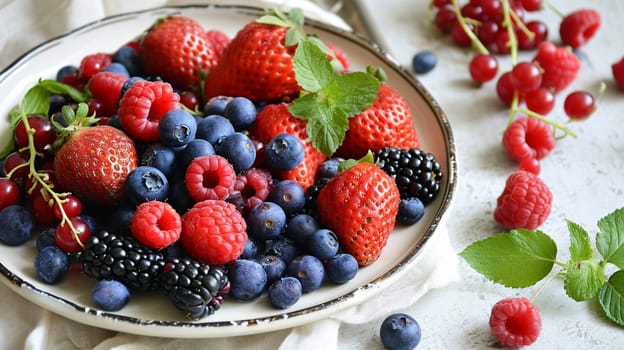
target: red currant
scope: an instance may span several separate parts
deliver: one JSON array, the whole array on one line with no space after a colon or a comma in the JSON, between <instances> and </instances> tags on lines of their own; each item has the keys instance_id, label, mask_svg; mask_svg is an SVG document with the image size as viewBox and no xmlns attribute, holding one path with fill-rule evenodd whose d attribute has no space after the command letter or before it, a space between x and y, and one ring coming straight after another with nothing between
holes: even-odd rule
<instances>
[{"instance_id":1,"label":"red currant","mask_svg":"<svg viewBox=\"0 0 624 350\"><path fill-rule=\"evenodd\" d=\"M29 158L28 154L21 152L15 152L10 153L5 159L3 167L5 175L10 173L10 178L14 181L19 185L23 185L26 181L29 172L29 168L27 165Z\"/></svg>"},{"instance_id":2,"label":"red currant","mask_svg":"<svg viewBox=\"0 0 624 350\"><path fill-rule=\"evenodd\" d=\"M199 100L196 94L190 91L185 91L181 93L180 97L180 101L183 105L192 110L194 110L198 107L199 103Z\"/></svg>"},{"instance_id":3,"label":"red currant","mask_svg":"<svg viewBox=\"0 0 624 350\"><path fill-rule=\"evenodd\" d=\"M538 66L531 62L526 61L515 64L511 71L511 80L513 85L518 91L523 92L527 92L532 91L540 87L542 80L542 73L538 67Z\"/></svg>"},{"instance_id":4,"label":"red currant","mask_svg":"<svg viewBox=\"0 0 624 350\"><path fill-rule=\"evenodd\" d=\"M435 21L436 25L440 30L441 32L446 33L450 33L451 29L456 21L457 17L452 6L447 4L446 6L439 8L435 16Z\"/></svg>"},{"instance_id":5,"label":"red currant","mask_svg":"<svg viewBox=\"0 0 624 350\"><path fill-rule=\"evenodd\" d=\"M461 13L463 17L477 20L481 20L483 17L483 10L481 6L471 5L473 4L469 3L464 5L461 9Z\"/></svg>"},{"instance_id":6,"label":"red currant","mask_svg":"<svg viewBox=\"0 0 624 350\"><path fill-rule=\"evenodd\" d=\"M564 110L570 119L579 120L586 119L592 114L596 107L594 97L589 93L585 91L574 91L568 95L564 101Z\"/></svg>"},{"instance_id":7,"label":"red currant","mask_svg":"<svg viewBox=\"0 0 624 350\"><path fill-rule=\"evenodd\" d=\"M451 4L451 0L433 0L431 4L432 6L436 8L440 8Z\"/></svg>"},{"instance_id":8,"label":"red currant","mask_svg":"<svg viewBox=\"0 0 624 350\"><path fill-rule=\"evenodd\" d=\"M534 49L540 44L545 41L548 35L548 30L546 25L543 22L535 20L537 21L531 21L526 24L526 29L534 35L530 38L524 31L520 30L517 32L518 48L522 50L527 50Z\"/></svg>"},{"instance_id":9,"label":"red currant","mask_svg":"<svg viewBox=\"0 0 624 350\"><path fill-rule=\"evenodd\" d=\"M55 239L57 246L67 253L77 253L82 251L83 247L78 243L70 226L66 223L61 223L56 227ZM78 238L82 244L86 243L89 238L91 233L88 224L83 220L79 218L74 218L70 220L76 232Z\"/></svg>"},{"instance_id":10,"label":"red currant","mask_svg":"<svg viewBox=\"0 0 624 350\"><path fill-rule=\"evenodd\" d=\"M461 47L469 47L471 44L471 40L469 36L459 22L460 21L456 21L451 28L450 33L452 39L455 44ZM469 30L473 30L473 24L467 24Z\"/></svg>"},{"instance_id":11,"label":"red currant","mask_svg":"<svg viewBox=\"0 0 624 350\"><path fill-rule=\"evenodd\" d=\"M478 28L478 32L477 34L479 39L485 46L489 46L495 44L497 35L499 31L499 25L494 21L486 21L481 24Z\"/></svg>"},{"instance_id":12,"label":"red currant","mask_svg":"<svg viewBox=\"0 0 624 350\"><path fill-rule=\"evenodd\" d=\"M624 90L624 58L621 58L621 59L615 62L611 65L612 75L614 80L616 84L619 88Z\"/></svg>"},{"instance_id":13,"label":"red currant","mask_svg":"<svg viewBox=\"0 0 624 350\"><path fill-rule=\"evenodd\" d=\"M496 89L497 94L500 100L505 104L509 106L512 102L515 92L517 91L514 86L511 80L511 72L504 72L499 78L497 82ZM518 93L519 101L517 102L522 102L524 98L524 94L519 92Z\"/></svg>"},{"instance_id":14,"label":"red currant","mask_svg":"<svg viewBox=\"0 0 624 350\"><path fill-rule=\"evenodd\" d=\"M0 178L0 211L5 208L9 206L17 204L19 200L20 193L19 188L15 182L10 179L6 178Z\"/></svg>"},{"instance_id":15,"label":"red currant","mask_svg":"<svg viewBox=\"0 0 624 350\"><path fill-rule=\"evenodd\" d=\"M111 63L112 59L110 54L104 53L96 53L85 56L81 61L79 69L79 75L82 80L86 82L90 78L98 72L104 69Z\"/></svg>"},{"instance_id":16,"label":"red currant","mask_svg":"<svg viewBox=\"0 0 624 350\"><path fill-rule=\"evenodd\" d=\"M542 1L544 0L521 0L520 3L523 9L529 12L533 12L538 11L542 8Z\"/></svg>"},{"instance_id":17,"label":"red currant","mask_svg":"<svg viewBox=\"0 0 624 350\"><path fill-rule=\"evenodd\" d=\"M68 218L73 218L77 217L81 214L82 210L82 206L81 202L79 198L75 196L70 194L62 199L62 207L65 214ZM54 214L58 219L62 219L63 217L58 203L54 203Z\"/></svg>"},{"instance_id":18,"label":"red currant","mask_svg":"<svg viewBox=\"0 0 624 350\"><path fill-rule=\"evenodd\" d=\"M477 82L484 83L489 81L495 78L498 72L498 63L496 59L493 55L483 54L476 54L470 62L469 67L469 71L472 79Z\"/></svg>"},{"instance_id":19,"label":"red currant","mask_svg":"<svg viewBox=\"0 0 624 350\"><path fill-rule=\"evenodd\" d=\"M35 150L40 153L43 153L46 146L50 147L50 146L56 139L56 134L52 125L46 117L39 115L32 115L27 117L27 121L31 129L34 130L33 139ZM28 138L28 132L22 119L17 124L14 133L14 140L19 148L27 147L29 143Z\"/></svg>"},{"instance_id":20,"label":"red currant","mask_svg":"<svg viewBox=\"0 0 624 350\"><path fill-rule=\"evenodd\" d=\"M496 51L500 54L509 54L511 51L509 44L510 44L510 40L509 33L505 30L499 30L499 31L496 36L495 45Z\"/></svg>"},{"instance_id":21,"label":"red currant","mask_svg":"<svg viewBox=\"0 0 624 350\"><path fill-rule=\"evenodd\" d=\"M54 224L58 222L58 220L54 213L52 202L50 201L48 197L39 192L35 193L37 194L33 194L31 201L32 209L33 214L36 222L42 225L49 225Z\"/></svg>"},{"instance_id":22,"label":"red currant","mask_svg":"<svg viewBox=\"0 0 624 350\"><path fill-rule=\"evenodd\" d=\"M501 0L482 0L478 1L479 4L483 9L484 14L488 16L491 19L496 19L500 17L501 17L502 11L502 5L500 1Z\"/></svg>"},{"instance_id":23,"label":"red currant","mask_svg":"<svg viewBox=\"0 0 624 350\"><path fill-rule=\"evenodd\" d=\"M527 108L532 111L542 115L546 115L551 112L555 105L555 96L551 90L541 87L537 89L526 93L525 98L525 103Z\"/></svg>"}]
</instances>

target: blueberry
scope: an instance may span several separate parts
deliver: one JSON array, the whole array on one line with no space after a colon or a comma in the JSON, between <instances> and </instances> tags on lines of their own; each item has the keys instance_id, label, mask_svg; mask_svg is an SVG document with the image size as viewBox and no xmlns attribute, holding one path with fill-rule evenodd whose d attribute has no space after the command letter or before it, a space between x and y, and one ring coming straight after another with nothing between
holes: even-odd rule
<instances>
[{"instance_id":1,"label":"blueberry","mask_svg":"<svg viewBox=\"0 0 624 350\"><path fill-rule=\"evenodd\" d=\"M118 114L114 114L110 116L108 120L107 125L118 129L123 131L124 130L119 117Z\"/></svg>"},{"instance_id":2,"label":"blueberry","mask_svg":"<svg viewBox=\"0 0 624 350\"><path fill-rule=\"evenodd\" d=\"M76 75L78 72L78 67L73 65L67 65L62 67L57 71L56 76L56 81L57 81L61 82L64 78L69 76Z\"/></svg>"},{"instance_id":3,"label":"blueberry","mask_svg":"<svg viewBox=\"0 0 624 350\"><path fill-rule=\"evenodd\" d=\"M181 153L182 166L185 170L196 157L216 154L215 150L212 144L206 140L200 139L195 139L187 145Z\"/></svg>"},{"instance_id":4,"label":"blueberry","mask_svg":"<svg viewBox=\"0 0 624 350\"><path fill-rule=\"evenodd\" d=\"M317 258L311 255L301 255L294 259L288 266L286 271L286 275L294 277L298 279L302 286L302 292L307 293L320 288L325 275L323 263Z\"/></svg>"},{"instance_id":5,"label":"blueberry","mask_svg":"<svg viewBox=\"0 0 624 350\"><path fill-rule=\"evenodd\" d=\"M196 137L202 139L206 140L214 145L220 140L225 137L235 133L234 128L229 120L224 117L220 115L208 115L199 122L197 126L197 130Z\"/></svg>"},{"instance_id":6,"label":"blueberry","mask_svg":"<svg viewBox=\"0 0 624 350\"><path fill-rule=\"evenodd\" d=\"M413 197L415 198L408 198L400 200L399 207L396 219L398 223L406 225L410 225L414 224L420 220L423 216L425 211L424 205L420 199Z\"/></svg>"},{"instance_id":7,"label":"blueberry","mask_svg":"<svg viewBox=\"0 0 624 350\"><path fill-rule=\"evenodd\" d=\"M380 338L385 348L391 350L410 350L415 348L419 344L421 337L421 330L417 321L409 315L402 313L398 313L388 316L382 323L380 329Z\"/></svg>"},{"instance_id":8,"label":"blueberry","mask_svg":"<svg viewBox=\"0 0 624 350\"><path fill-rule=\"evenodd\" d=\"M316 176L318 178L331 178L335 176L338 172L338 168L340 163L345 160L342 158L337 158L331 158L326 160L321 163L317 169Z\"/></svg>"},{"instance_id":9,"label":"blueberry","mask_svg":"<svg viewBox=\"0 0 624 350\"><path fill-rule=\"evenodd\" d=\"M228 271L228 277L231 284L230 293L234 298L241 300L251 300L256 298L263 293L267 285L267 275L263 267L258 263L256 261L239 259L232 263Z\"/></svg>"},{"instance_id":10,"label":"blueberry","mask_svg":"<svg viewBox=\"0 0 624 350\"><path fill-rule=\"evenodd\" d=\"M0 242L10 246L17 246L25 243L32 237L35 225L33 215L29 210L22 206L18 205L11 205L0 211Z\"/></svg>"},{"instance_id":11,"label":"blueberry","mask_svg":"<svg viewBox=\"0 0 624 350\"><path fill-rule=\"evenodd\" d=\"M49 227L51 228L47 228L40 232L37 238L36 243L36 248L38 252L49 246L56 246L55 234L56 230L54 227Z\"/></svg>"},{"instance_id":12,"label":"blueberry","mask_svg":"<svg viewBox=\"0 0 624 350\"><path fill-rule=\"evenodd\" d=\"M114 73L122 76L128 78L130 75L128 71L125 66L120 63L116 62L111 62L109 65L104 68L104 71Z\"/></svg>"},{"instance_id":13,"label":"blueberry","mask_svg":"<svg viewBox=\"0 0 624 350\"><path fill-rule=\"evenodd\" d=\"M248 136L240 132L236 132L223 138L214 146L217 154L222 156L228 160L233 166L236 172L239 173L249 169L254 164L256 156L256 150L254 144Z\"/></svg>"},{"instance_id":14,"label":"blueberry","mask_svg":"<svg viewBox=\"0 0 624 350\"><path fill-rule=\"evenodd\" d=\"M122 64L126 69L131 76L139 76L143 74L143 69L140 56L136 50L132 46L124 45L114 52L112 57L112 61Z\"/></svg>"},{"instance_id":15,"label":"blueberry","mask_svg":"<svg viewBox=\"0 0 624 350\"><path fill-rule=\"evenodd\" d=\"M247 226L247 231L253 238L261 240L269 240L278 238L284 229L286 224L286 215L283 209L275 203L271 202L262 202L252 208L246 218Z\"/></svg>"},{"instance_id":16,"label":"blueberry","mask_svg":"<svg viewBox=\"0 0 624 350\"><path fill-rule=\"evenodd\" d=\"M136 82L145 80L144 78L137 76L132 76L124 82L121 89L120 98L124 95L126 91L132 87Z\"/></svg>"},{"instance_id":17,"label":"blueberry","mask_svg":"<svg viewBox=\"0 0 624 350\"><path fill-rule=\"evenodd\" d=\"M264 269L267 275L267 284L271 284L283 275L283 274L286 269L286 265L284 261L278 257L274 255L264 255L255 259Z\"/></svg>"},{"instance_id":18,"label":"blueberry","mask_svg":"<svg viewBox=\"0 0 624 350\"><path fill-rule=\"evenodd\" d=\"M130 293L127 287L121 282L114 280L99 280L95 285L92 291L92 298L96 305L103 310L108 311L117 311L122 309L128 302L130 298Z\"/></svg>"},{"instance_id":19,"label":"blueberry","mask_svg":"<svg viewBox=\"0 0 624 350\"><path fill-rule=\"evenodd\" d=\"M277 279L269 288L268 295L271 305L279 309L285 309L293 305L301 298L302 292L302 287L300 281L293 277L288 276Z\"/></svg>"},{"instance_id":20,"label":"blueberry","mask_svg":"<svg viewBox=\"0 0 624 350\"><path fill-rule=\"evenodd\" d=\"M195 138L197 127L197 123L194 117L188 111L181 109L173 109L165 114L158 124L158 132L160 137L160 141L167 146L178 147L186 145Z\"/></svg>"},{"instance_id":21,"label":"blueberry","mask_svg":"<svg viewBox=\"0 0 624 350\"><path fill-rule=\"evenodd\" d=\"M298 244L305 245L308 237L310 236L320 228L318 221L313 217L307 214L297 214L291 218L288 222L284 235L289 238L293 240Z\"/></svg>"},{"instance_id":22,"label":"blueberry","mask_svg":"<svg viewBox=\"0 0 624 350\"><path fill-rule=\"evenodd\" d=\"M355 277L359 268L357 261L352 255L345 253L340 253L335 256L329 260L326 266L326 272L328 279L333 283L338 284L342 284L347 282Z\"/></svg>"},{"instance_id":23,"label":"blueberry","mask_svg":"<svg viewBox=\"0 0 624 350\"><path fill-rule=\"evenodd\" d=\"M48 112L48 115L53 115L54 113L61 112L62 107L69 104L68 100L65 96L57 94L55 94L50 97L50 104ZM64 117L63 120L64 122Z\"/></svg>"},{"instance_id":24,"label":"blueberry","mask_svg":"<svg viewBox=\"0 0 624 350\"><path fill-rule=\"evenodd\" d=\"M155 144L148 147L143 153L141 157L141 165L154 167L160 170L168 179L175 173L176 167L176 154L173 148L160 144Z\"/></svg>"},{"instance_id":25,"label":"blueberry","mask_svg":"<svg viewBox=\"0 0 624 350\"><path fill-rule=\"evenodd\" d=\"M223 114L226 118L230 120L236 131L240 131L247 130L252 125L255 120L257 112L256 107L252 101L244 97L235 97L226 104Z\"/></svg>"},{"instance_id":26,"label":"blueberry","mask_svg":"<svg viewBox=\"0 0 624 350\"><path fill-rule=\"evenodd\" d=\"M129 233L130 225L136 209L136 205L128 203L125 203L116 207L111 216L110 222L112 231L122 233Z\"/></svg>"},{"instance_id":27,"label":"blueberry","mask_svg":"<svg viewBox=\"0 0 624 350\"><path fill-rule=\"evenodd\" d=\"M437 62L437 58L436 54L430 51L422 51L416 54L415 54L412 60L412 66L415 72L419 74L424 74L430 71L436 66Z\"/></svg>"},{"instance_id":28,"label":"blueberry","mask_svg":"<svg viewBox=\"0 0 624 350\"><path fill-rule=\"evenodd\" d=\"M129 173L125 181L124 189L126 197L135 203L141 203L153 200L162 201L167 197L169 190L169 183L167 178L161 171L154 167L148 166L139 166Z\"/></svg>"},{"instance_id":29,"label":"blueberry","mask_svg":"<svg viewBox=\"0 0 624 350\"><path fill-rule=\"evenodd\" d=\"M218 115L223 116L225 111L226 104L233 98L226 96L215 96L208 101L204 106L203 112L204 116L214 115Z\"/></svg>"},{"instance_id":30,"label":"blueberry","mask_svg":"<svg viewBox=\"0 0 624 350\"><path fill-rule=\"evenodd\" d=\"M168 198L168 203L179 213L184 213L193 206L195 202L190 196L186 187L184 180L180 180L172 183L169 193Z\"/></svg>"},{"instance_id":31,"label":"blueberry","mask_svg":"<svg viewBox=\"0 0 624 350\"><path fill-rule=\"evenodd\" d=\"M290 180L282 180L276 184L274 188L270 192L265 201L273 202L279 205L285 212L288 217L295 214L302 210L306 201L305 192L301 186L297 182Z\"/></svg>"},{"instance_id":32,"label":"blueberry","mask_svg":"<svg viewBox=\"0 0 624 350\"><path fill-rule=\"evenodd\" d=\"M267 144L265 148L265 160L267 167L273 170L291 170L301 163L304 157L304 147L300 140L294 136L287 133L281 133L272 138Z\"/></svg>"},{"instance_id":33,"label":"blueberry","mask_svg":"<svg viewBox=\"0 0 624 350\"><path fill-rule=\"evenodd\" d=\"M244 248L240 256L238 257L241 259L255 259L258 255L259 248L257 242L253 238L249 237L245 243Z\"/></svg>"},{"instance_id":34,"label":"blueberry","mask_svg":"<svg viewBox=\"0 0 624 350\"><path fill-rule=\"evenodd\" d=\"M294 241L285 237L280 237L277 239L271 240L266 242L264 253L268 255L273 255L278 257L286 263L287 265L298 256L301 254L301 250Z\"/></svg>"},{"instance_id":35,"label":"blueberry","mask_svg":"<svg viewBox=\"0 0 624 350\"><path fill-rule=\"evenodd\" d=\"M330 230L326 229L320 229L312 234L307 240L307 247L310 253L316 257L321 260L325 260L330 258L336 255L339 249L339 245L338 240L334 232Z\"/></svg>"},{"instance_id":36,"label":"blueberry","mask_svg":"<svg viewBox=\"0 0 624 350\"><path fill-rule=\"evenodd\" d=\"M69 267L69 261L66 253L56 246L50 246L42 249L35 258L34 267L37 274L42 281L48 284L54 284L60 281L68 271Z\"/></svg>"}]
</instances>

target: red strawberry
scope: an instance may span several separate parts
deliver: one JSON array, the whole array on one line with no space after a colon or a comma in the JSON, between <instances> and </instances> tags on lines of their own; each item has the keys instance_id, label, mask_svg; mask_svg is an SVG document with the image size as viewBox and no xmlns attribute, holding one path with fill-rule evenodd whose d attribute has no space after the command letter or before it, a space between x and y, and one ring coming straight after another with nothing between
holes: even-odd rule
<instances>
[{"instance_id":1,"label":"red strawberry","mask_svg":"<svg viewBox=\"0 0 624 350\"><path fill-rule=\"evenodd\" d=\"M252 137L256 140L266 144L275 136L282 133L288 133L298 138L302 143L304 147L304 160L293 169L286 171L278 171L275 175L282 180L286 179L295 181L301 185L304 190L314 184L316 170L319 164L323 162L327 157L315 148L312 145L308 138L306 130L307 121L294 117L288 110L288 103L267 105L257 116L251 130Z\"/></svg>"},{"instance_id":2,"label":"red strawberry","mask_svg":"<svg viewBox=\"0 0 624 350\"><path fill-rule=\"evenodd\" d=\"M370 107L354 117L349 119L349 127L341 147L336 151L336 155L340 157L358 159L364 156L369 150L374 152L385 147L414 148L421 147L409 107L403 97L394 89L382 83L379 90L377 98Z\"/></svg>"},{"instance_id":3,"label":"red strawberry","mask_svg":"<svg viewBox=\"0 0 624 350\"><path fill-rule=\"evenodd\" d=\"M601 25L601 18L599 13L593 9L580 9L569 14L561 21L559 30L561 39L564 44L569 45L573 48L578 48L585 44L589 40L593 37Z\"/></svg>"},{"instance_id":4,"label":"red strawberry","mask_svg":"<svg viewBox=\"0 0 624 350\"><path fill-rule=\"evenodd\" d=\"M538 64L543 71L541 86L556 92L563 90L572 83L581 67L581 64L579 60L570 49L563 47L559 47L549 42L543 42L538 48L537 55L533 58L533 62Z\"/></svg>"},{"instance_id":5,"label":"red strawberry","mask_svg":"<svg viewBox=\"0 0 624 350\"><path fill-rule=\"evenodd\" d=\"M102 71L97 73L88 81L87 86L88 89L91 93L93 99L98 101L102 104L99 110L98 117L105 116L111 116L117 112L117 106L120 96L122 87L127 78L121 75L112 72Z\"/></svg>"},{"instance_id":6,"label":"red strawberry","mask_svg":"<svg viewBox=\"0 0 624 350\"><path fill-rule=\"evenodd\" d=\"M159 20L150 28L140 42L140 54L145 71L149 75L159 76L181 90L197 90L200 85L200 73L210 71L216 64L218 57L203 27L193 19L183 16L171 16Z\"/></svg>"},{"instance_id":7,"label":"red strawberry","mask_svg":"<svg viewBox=\"0 0 624 350\"><path fill-rule=\"evenodd\" d=\"M221 56L225 48L230 42L230 38L223 32L219 30L214 29L212 30L207 30L206 35L208 40L211 44L218 58Z\"/></svg>"},{"instance_id":8,"label":"red strawberry","mask_svg":"<svg viewBox=\"0 0 624 350\"><path fill-rule=\"evenodd\" d=\"M295 53L296 45L285 46L285 37L289 28L281 26L260 23L253 20L240 30L225 49L217 65L212 70L206 80L206 100L218 95L246 97L255 102L264 101L277 101L295 97L301 91L295 77L292 64L292 58Z\"/></svg>"},{"instance_id":9,"label":"red strawberry","mask_svg":"<svg viewBox=\"0 0 624 350\"><path fill-rule=\"evenodd\" d=\"M394 226L401 196L393 179L377 166L371 163L358 163L332 178L321 190L317 199L320 220L323 226L331 230L337 235L342 249L354 256L360 266L366 266L377 260Z\"/></svg>"},{"instance_id":10,"label":"red strawberry","mask_svg":"<svg viewBox=\"0 0 624 350\"><path fill-rule=\"evenodd\" d=\"M124 183L127 176L137 165L138 161L137 154L134 143L125 133L118 129L108 126L97 126L93 127L87 127L74 132L56 153L54 161L54 171L57 180L61 187L71 192L85 202L107 205L118 203L123 197Z\"/></svg>"}]
</instances>

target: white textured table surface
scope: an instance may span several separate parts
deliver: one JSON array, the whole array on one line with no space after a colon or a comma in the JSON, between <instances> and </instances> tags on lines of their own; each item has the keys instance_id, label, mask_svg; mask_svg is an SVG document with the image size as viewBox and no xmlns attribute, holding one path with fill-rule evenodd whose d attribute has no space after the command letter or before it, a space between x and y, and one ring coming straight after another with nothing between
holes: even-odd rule
<instances>
[{"instance_id":1,"label":"white textured table surface","mask_svg":"<svg viewBox=\"0 0 624 350\"><path fill-rule=\"evenodd\" d=\"M420 78L446 112L453 127L458 149L459 184L454 208L449 223L450 240L457 252L473 241L498 233L499 229L492 218L495 202L507 177L517 166L505 155L500 142L507 119L507 110L497 101L493 82L476 89L468 81L467 68L470 52L456 47L429 24L428 1L398 0L385 0L382 7L377 0L366 0L372 15L381 28L391 51L401 64L408 66L414 53L424 49L434 50L439 56L438 68ZM555 239L559 246L559 260L567 259L568 237L564 219L571 219L586 228L594 238L597 219L624 205L623 177L624 173L624 124L621 114L624 110L624 92L616 89L612 83L610 64L624 56L624 42L621 38L624 28L624 2L617 0L586 1L576 0L551 0L563 13L586 5L596 8L603 15L603 26L591 43L582 49L583 68L569 91L576 89L596 90L600 81L607 82L607 91L600 103L598 112L588 120L571 126L578 135L577 139L567 138L559 141L555 149L542 163L541 177L550 187L554 196L553 210L548 220L541 228ZM423 334L419 349L485 349L493 347L487 322L492 305L503 297L532 295L536 289L511 290L491 283L461 262L461 281L429 293L414 306L404 310L419 319ZM561 281L556 280L545 288L536 301L542 312L543 326L542 334L532 349L619 349L624 347L624 329L616 327L603 316L597 302L576 303L565 295ZM345 326L340 329L339 349L380 349L378 334L379 323L373 322L365 325ZM40 309L13 294L5 286L0 286L3 308L16 304L25 311L23 319L3 323L17 339L25 339L30 331L21 326L40 315ZM535 15L548 23L551 37L555 39L559 17L551 11L547 10ZM9 63L22 46L17 40L6 40L2 51L12 49L12 56L0 54L2 68ZM69 324L56 326L57 331L73 332L77 329ZM66 348L81 348L90 344L86 338L82 343L68 344ZM72 28L57 28L49 32L49 36L55 36ZM29 47L46 38L46 36L30 37ZM14 1L0 1L0 6L16 6ZM556 109L560 115L562 102L560 97ZM76 20L75 26L93 19ZM95 330L93 336L102 336ZM510 63L503 60L501 66Z\"/></svg>"}]
</instances>

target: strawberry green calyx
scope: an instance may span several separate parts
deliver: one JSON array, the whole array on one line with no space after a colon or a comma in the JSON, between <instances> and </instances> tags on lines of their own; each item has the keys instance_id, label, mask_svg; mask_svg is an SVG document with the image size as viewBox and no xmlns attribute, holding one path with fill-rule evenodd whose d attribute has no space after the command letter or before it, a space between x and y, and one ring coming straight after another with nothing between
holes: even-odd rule
<instances>
[{"instance_id":1,"label":"strawberry green calyx","mask_svg":"<svg viewBox=\"0 0 624 350\"><path fill-rule=\"evenodd\" d=\"M88 116L89 109L88 105L84 103L79 103L75 111L69 106L63 106L61 111L64 121L69 125L65 126L53 119L50 121L57 130L58 135L53 147L57 149L62 146L68 137L74 132L83 128L92 126L100 120L94 115Z\"/></svg>"},{"instance_id":2,"label":"strawberry green calyx","mask_svg":"<svg viewBox=\"0 0 624 350\"><path fill-rule=\"evenodd\" d=\"M361 158L357 160L353 159L348 159L340 163L338 167L338 173L340 173L346 170L359 163L369 163L373 164L375 163L374 154L369 150L366 154L366 155Z\"/></svg>"},{"instance_id":3,"label":"strawberry green calyx","mask_svg":"<svg viewBox=\"0 0 624 350\"><path fill-rule=\"evenodd\" d=\"M349 125L349 118L353 117L372 105L378 94L380 83L374 76L365 72L356 72L339 74L334 71L326 55L320 50L316 44L308 40L302 40L299 44L293 58L293 66L297 82L304 91L289 107L289 111L297 118L307 120L306 131L311 142L314 147L330 158L342 143Z\"/></svg>"}]
</instances>

